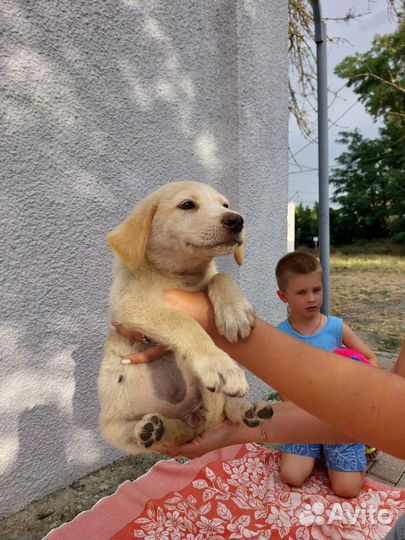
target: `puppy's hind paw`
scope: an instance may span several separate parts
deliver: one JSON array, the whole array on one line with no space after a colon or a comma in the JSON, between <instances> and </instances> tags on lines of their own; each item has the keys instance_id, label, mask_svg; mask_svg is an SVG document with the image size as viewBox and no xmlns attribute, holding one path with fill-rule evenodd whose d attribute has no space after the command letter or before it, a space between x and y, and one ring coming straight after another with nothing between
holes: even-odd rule
<instances>
[{"instance_id":1,"label":"puppy's hind paw","mask_svg":"<svg viewBox=\"0 0 405 540\"><path fill-rule=\"evenodd\" d=\"M270 419L273 415L273 409L271 405L266 402L260 401L251 405L245 412L242 419L245 424L249 427L257 427L261 423L266 420Z\"/></svg>"},{"instance_id":2,"label":"puppy's hind paw","mask_svg":"<svg viewBox=\"0 0 405 540\"><path fill-rule=\"evenodd\" d=\"M135 428L135 437L139 445L145 448L149 448L155 443L159 442L162 438L165 431L163 419L159 415L155 414L148 414L138 421Z\"/></svg>"}]
</instances>

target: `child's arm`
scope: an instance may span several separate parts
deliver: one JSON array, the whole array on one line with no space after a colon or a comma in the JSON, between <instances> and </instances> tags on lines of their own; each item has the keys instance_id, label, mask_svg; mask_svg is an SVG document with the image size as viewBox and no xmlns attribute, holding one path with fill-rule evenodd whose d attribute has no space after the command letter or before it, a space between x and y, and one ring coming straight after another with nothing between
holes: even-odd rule
<instances>
[{"instance_id":1,"label":"child's arm","mask_svg":"<svg viewBox=\"0 0 405 540\"><path fill-rule=\"evenodd\" d=\"M354 349L361 353L369 360L371 365L378 368L378 363L376 355L374 353L355 333L346 323L343 323L343 335L342 342L347 348Z\"/></svg>"}]
</instances>

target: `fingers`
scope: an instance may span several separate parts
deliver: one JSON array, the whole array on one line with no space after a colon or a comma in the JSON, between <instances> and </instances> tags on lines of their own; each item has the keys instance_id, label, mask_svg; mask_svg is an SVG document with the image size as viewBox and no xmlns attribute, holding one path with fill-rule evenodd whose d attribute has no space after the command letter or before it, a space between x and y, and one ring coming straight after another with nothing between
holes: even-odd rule
<instances>
[{"instance_id":1,"label":"fingers","mask_svg":"<svg viewBox=\"0 0 405 540\"><path fill-rule=\"evenodd\" d=\"M121 324L116 322L112 322L111 324L112 328L113 329L121 335L130 341L133 342L147 343L148 339L142 334L138 332L128 330Z\"/></svg>"},{"instance_id":2,"label":"fingers","mask_svg":"<svg viewBox=\"0 0 405 540\"><path fill-rule=\"evenodd\" d=\"M220 424L207 430L189 442L182 445L177 449L180 455L189 458L194 458L199 457L208 452L240 442L240 440L235 440L232 434L235 432L235 424L231 424L227 419Z\"/></svg>"},{"instance_id":3,"label":"fingers","mask_svg":"<svg viewBox=\"0 0 405 540\"><path fill-rule=\"evenodd\" d=\"M176 447L172 446L172 447L164 449L164 452L167 456L175 458L178 457L182 457L181 453L180 452L180 447Z\"/></svg>"},{"instance_id":4,"label":"fingers","mask_svg":"<svg viewBox=\"0 0 405 540\"><path fill-rule=\"evenodd\" d=\"M144 351L138 353L127 355L122 358L122 364L129 364L131 363L136 364L147 363L158 359L171 351L168 347L161 345L155 345L150 347Z\"/></svg>"},{"instance_id":5,"label":"fingers","mask_svg":"<svg viewBox=\"0 0 405 540\"><path fill-rule=\"evenodd\" d=\"M191 441L182 445L176 449L178 453L177 455L189 458L195 458L200 456L207 452L205 441L202 435L196 437Z\"/></svg>"},{"instance_id":6,"label":"fingers","mask_svg":"<svg viewBox=\"0 0 405 540\"><path fill-rule=\"evenodd\" d=\"M168 347L161 345L153 345L144 351L137 353L129 354L122 358L122 364L134 364L147 363L158 359L171 351ZM127 339L132 342L148 343L150 341L144 335L138 332L128 330L121 324L117 322L111 322L111 328Z\"/></svg>"}]
</instances>

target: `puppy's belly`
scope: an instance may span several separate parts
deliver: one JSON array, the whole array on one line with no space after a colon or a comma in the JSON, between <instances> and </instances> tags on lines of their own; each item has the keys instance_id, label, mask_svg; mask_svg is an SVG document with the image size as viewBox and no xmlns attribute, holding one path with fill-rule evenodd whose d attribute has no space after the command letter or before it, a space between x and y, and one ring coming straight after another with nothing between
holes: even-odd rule
<instances>
[{"instance_id":1,"label":"puppy's belly","mask_svg":"<svg viewBox=\"0 0 405 540\"><path fill-rule=\"evenodd\" d=\"M146 364L130 365L109 372L108 385L112 391L110 395L110 405L115 415L131 419L140 418L146 414L153 413L159 413L169 418L179 418L191 425L198 423L202 420L201 416L203 412L202 407L203 403L198 379L194 376L192 372L183 366L179 366L171 354L161 359Z\"/></svg>"}]
</instances>

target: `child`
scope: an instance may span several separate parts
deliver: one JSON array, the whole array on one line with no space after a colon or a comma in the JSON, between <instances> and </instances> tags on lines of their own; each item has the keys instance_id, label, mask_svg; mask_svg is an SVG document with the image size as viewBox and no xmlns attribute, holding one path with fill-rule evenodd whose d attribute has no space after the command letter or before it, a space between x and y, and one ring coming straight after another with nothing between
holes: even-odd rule
<instances>
[{"instance_id":1,"label":"child","mask_svg":"<svg viewBox=\"0 0 405 540\"><path fill-rule=\"evenodd\" d=\"M288 319L278 325L279 330L311 345L331 352L343 346L359 351L369 360L371 365L377 366L377 359L369 347L339 318L324 315L320 312L323 299L322 268L317 258L306 252L292 252L280 259L276 267L276 276L279 289L277 293L282 302L288 304L289 312ZM301 486L312 472L316 460L323 450L333 491L339 496L351 498L357 496L362 487L367 463L364 444L329 445L311 444L291 444L282 446L282 454L280 473L282 480L293 486Z\"/></svg>"}]
</instances>

